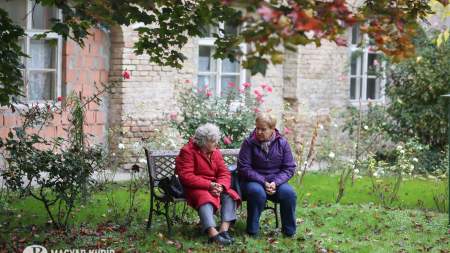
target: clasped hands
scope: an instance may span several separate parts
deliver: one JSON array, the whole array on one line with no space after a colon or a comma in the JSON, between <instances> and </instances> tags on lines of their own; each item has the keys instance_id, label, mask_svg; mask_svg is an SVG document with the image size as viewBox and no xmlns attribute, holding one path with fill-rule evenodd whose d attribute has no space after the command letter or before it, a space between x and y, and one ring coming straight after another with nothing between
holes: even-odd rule
<instances>
[{"instance_id":1,"label":"clasped hands","mask_svg":"<svg viewBox=\"0 0 450 253\"><path fill-rule=\"evenodd\" d=\"M265 182L264 186L265 188L265 190L268 195L272 195L276 193L276 186L275 182Z\"/></svg>"},{"instance_id":2,"label":"clasped hands","mask_svg":"<svg viewBox=\"0 0 450 253\"><path fill-rule=\"evenodd\" d=\"M220 196L220 195L223 190L223 186L220 184L215 182L211 182L209 191L210 191L213 196Z\"/></svg>"}]
</instances>

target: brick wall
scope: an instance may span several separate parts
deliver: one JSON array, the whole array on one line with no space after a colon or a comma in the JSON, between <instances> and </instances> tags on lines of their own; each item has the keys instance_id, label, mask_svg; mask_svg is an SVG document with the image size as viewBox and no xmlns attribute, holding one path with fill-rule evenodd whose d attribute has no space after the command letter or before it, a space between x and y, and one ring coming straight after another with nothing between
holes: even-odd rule
<instances>
[{"instance_id":1,"label":"brick wall","mask_svg":"<svg viewBox=\"0 0 450 253\"><path fill-rule=\"evenodd\" d=\"M109 37L108 33L100 30L91 30L92 35L85 40L85 47L81 48L71 40L64 43L62 57L62 92L64 96L71 93L72 91L83 96L92 96L96 90L95 85L108 82L110 45ZM103 100L101 104L89 103L86 115L86 123L85 128L87 133L95 136L89 141L99 143L105 141L105 128L107 120L106 107L107 100ZM5 107L0 108L0 137L5 137L12 128L20 126L22 121L18 114ZM47 126L40 130L39 134L44 137L48 137L65 136L64 128L67 128L68 120L68 116L66 112L61 115L56 114L54 120ZM34 129L30 131L38 131L38 129Z\"/></svg>"},{"instance_id":2,"label":"brick wall","mask_svg":"<svg viewBox=\"0 0 450 253\"><path fill-rule=\"evenodd\" d=\"M109 108L111 129L116 129L122 136L111 141L112 152L117 151L117 146L120 142L125 145L125 149L129 150L133 148L134 143L142 139L151 137L155 130L161 127L161 123L167 122L169 113L177 110L175 98L177 91L175 85L193 85L185 80L196 83L198 50L198 40L194 38L183 48L183 52L187 57L182 69L177 69L158 66L150 62L147 55L138 56L133 53L133 44L138 38L133 26L129 27L115 27L112 31L112 51L110 79L115 80L121 80L122 71L127 70L131 73L131 79L123 80L111 97L111 103ZM297 52L285 51L285 64L274 66L270 65L265 76L257 75L250 78L253 89L265 83L273 87L273 93L266 97L263 109L272 111L280 120L279 126L282 127L281 118L284 112L283 106L285 102L290 102L294 105L291 113L303 119L298 126L306 131L311 128L316 119L328 117L332 111L341 110L348 104L348 79L344 78L347 72L348 50L325 41L320 49L313 46L299 47ZM128 168L134 160L128 157L128 163L123 167Z\"/></svg>"}]
</instances>

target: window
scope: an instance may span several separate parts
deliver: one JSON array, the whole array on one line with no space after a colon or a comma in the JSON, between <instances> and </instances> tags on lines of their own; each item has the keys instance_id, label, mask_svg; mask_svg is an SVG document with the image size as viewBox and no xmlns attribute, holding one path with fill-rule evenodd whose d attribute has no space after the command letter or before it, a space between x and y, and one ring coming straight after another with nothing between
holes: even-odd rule
<instances>
[{"instance_id":1,"label":"window","mask_svg":"<svg viewBox=\"0 0 450 253\"><path fill-rule=\"evenodd\" d=\"M246 80L246 72L241 68L239 60L232 62L228 59L214 59L213 57L215 48L214 45L214 40L213 33L218 32L217 29L211 28L207 28L203 37L199 38L198 63L198 77L197 75L199 89L207 86L217 95L223 95L226 90L228 83L232 82L238 85L244 83ZM221 24L221 28L224 29L225 34L237 34L239 30L235 27ZM245 45L241 45L241 49L245 50Z\"/></svg>"},{"instance_id":2,"label":"window","mask_svg":"<svg viewBox=\"0 0 450 253\"><path fill-rule=\"evenodd\" d=\"M36 4L34 0L14 0L12 1L0 1L0 8L6 10L13 21L17 24L23 27L26 33L26 37L20 39L20 43L24 52L31 58L22 58L24 85L25 101L42 101L54 99L61 94L61 77L62 37L54 33L49 33L45 39L35 39L35 35L41 34L49 30L52 25L52 19L61 19L61 12L54 8L46 7Z\"/></svg>"},{"instance_id":3,"label":"window","mask_svg":"<svg viewBox=\"0 0 450 253\"><path fill-rule=\"evenodd\" d=\"M371 40L361 34L358 26L354 26L351 31L350 39L351 43L350 47L351 51L350 58L350 99L353 100L378 100L383 99L383 94L382 89L384 85L384 80L379 75L382 63L381 61L380 54L370 49L373 44Z\"/></svg>"}]
</instances>

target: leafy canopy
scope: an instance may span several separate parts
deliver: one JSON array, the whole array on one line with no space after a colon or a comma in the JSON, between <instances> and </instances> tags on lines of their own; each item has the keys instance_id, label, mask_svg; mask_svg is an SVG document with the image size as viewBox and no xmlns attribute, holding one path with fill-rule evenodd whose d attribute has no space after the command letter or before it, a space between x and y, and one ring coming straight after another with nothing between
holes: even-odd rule
<instances>
[{"instance_id":1,"label":"leafy canopy","mask_svg":"<svg viewBox=\"0 0 450 253\"><path fill-rule=\"evenodd\" d=\"M151 61L164 66L181 67L185 58L180 49L187 43L189 37L201 36L206 27L225 23L240 27L240 33L236 35L224 35L223 29L214 34L217 48L215 57L228 58L232 60L241 59L244 67L250 69L252 74L265 73L269 63L278 64L283 61L282 45L287 49L295 50L296 45L314 44L320 46L322 40L333 41L342 46L346 45L346 40L342 37L347 28L359 24L362 31L374 38L377 49L398 60L413 55L414 47L411 39L420 21L432 12L427 0L366 0L358 7L352 6L344 0L290 0L286 1L242 0L129 0L125 1L109 0L36 0L36 2L45 6L55 6L63 12L64 20L55 20L52 30L66 38L72 39L81 45L92 27L100 24L105 26L126 25L141 23L141 27L136 28L140 38L134 44L136 54L149 54ZM0 88L0 98L18 92L18 88L9 91L6 86ZM247 52L243 52L239 46L243 42L249 44ZM2 64L17 69L19 65L12 61ZM16 41L22 34L16 33L10 37L10 41ZM1 31L14 31L14 27L8 26ZM8 100L1 99L0 104L9 104ZM11 20L1 21L7 25ZM447 5L447 1L441 0L442 4ZM17 51L13 56L20 57ZM17 74L15 81L20 80ZM5 68L1 68L2 75Z\"/></svg>"}]
</instances>

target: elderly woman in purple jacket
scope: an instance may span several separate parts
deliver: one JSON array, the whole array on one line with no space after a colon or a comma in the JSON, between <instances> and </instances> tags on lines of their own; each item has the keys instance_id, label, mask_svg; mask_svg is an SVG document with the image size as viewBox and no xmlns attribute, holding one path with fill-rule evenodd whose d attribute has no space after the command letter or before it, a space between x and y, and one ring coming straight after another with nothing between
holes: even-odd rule
<instances>
[{"instance_id":1,"label":"elderly woman in purple jacket","mask_svg":"<svg viewBox=\"0 0 450 253\"><path fill-rule=\"evenodd\" d=\"M280 204L280 208L283 234L290 237L294 235L296 231L296 221L295 217L296 199L296 194L294 190L287 182L294 174L296 166L290 147L286 139L280 134L276 128L276 119L270 114L262 113L257 115L256 120L256 128L247 139L245 139L241 146L238 162L238 171L241 182L241 188L244 199L247 199L247 233L252 236L257 234L259 230L259 221L262 212L268 199Z\"/></svg>"}]
</instances>

